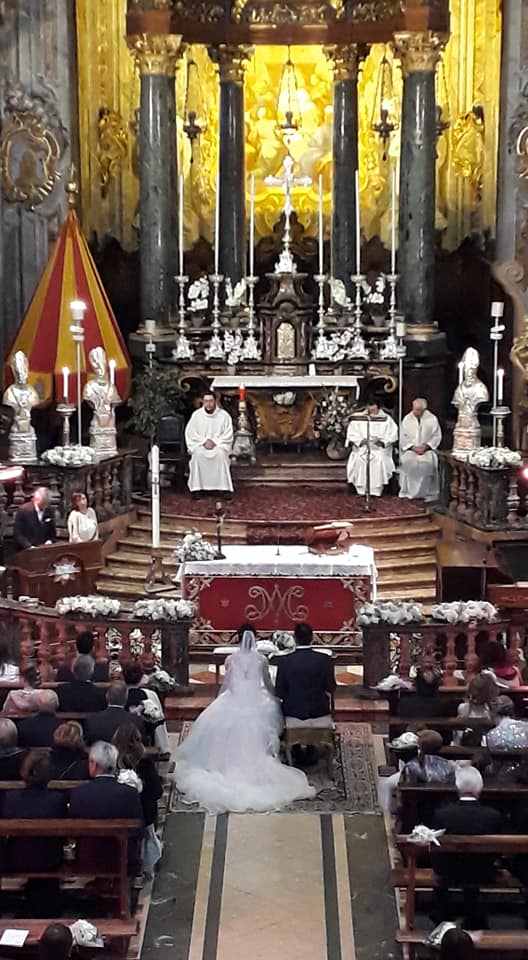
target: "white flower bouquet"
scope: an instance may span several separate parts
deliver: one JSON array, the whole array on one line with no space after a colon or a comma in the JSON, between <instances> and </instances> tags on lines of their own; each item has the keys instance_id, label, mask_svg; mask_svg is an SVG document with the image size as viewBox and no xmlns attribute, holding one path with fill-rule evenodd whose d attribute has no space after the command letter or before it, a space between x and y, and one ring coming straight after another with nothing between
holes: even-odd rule
<instances>
[{"instance_id":1,"label":"white flower bouquet","mask_svg":"<svg viewBox=\"0 0 528 960\"><path fill-rule=\"evenodd\" d=\"M98 459L94 450L89 446L72 445L70 446L58 446L44 451L41 457L41 461L57 466L83 466L97 463Z\"/></svg>"},{"instance_id":2,"label":"white flower bouquet","mask_svg":"<svg viewBox=\"0 0 528 960\"><path fill-rule=\"evenodd\" d=\"M438 829L436 830L423 824L419 824L414 827L408 838L410 842L422 844L423 843L440 846L439 838L445 833L445 829Z\"/></svg>"},{"instance_id":3,"label":"white flower bouquet","mask_svg":"<svg viewBox=\"0 0 528 960\"><path fill-rule=\"evenodd\" d=\"M115 599L100 595L76 595L60 598L56 603L55 608L60 615L72 613L81 613L87 616L96 617L102 617L117 616L120 611L120 602Z\"/></svg>"},{"instance_id":4,"label":"white flower bouquet","mask_svg":"<svg viewBox=\"0 0 528 960\"><path fill-rule=\"evenodd\" d=\"M293 633L286 631L280 631L276 630L272 635L271 639L273 643L280 650L287 650L291 651L295 650L295 641Z\"/></svg>"},{"instance_id":5,"label":"white flower bouquet","mask_svg":"<svg viewBox=\"0 0 528 960\"><path fill-rule=\"evenodd\" d=\"M365 626L373 624L384 623L401 626L410 623L422 622L424 616L422 604L414 601L394 600L388 601L366 603L361 606L358 612L358 621L360 625Z\"/></svg>"},{"instance_id":6,"label":"white flower bouquet","mask_svg":"<svg viewBox=\"0 0 528 960\"><path fill-rule=\"evenodd\" d=\"M453 624L457 623L466 624L474 622L485 622L490 623L496 621L498 617L498 610L494 605L486 601L457 601L448 603L446 602L433 605L431 612L431 617L435 620L442 622Z\"/></svg>"},{"instance_id":7,"label":"white flower bouquet","mask_svg":"<svg viewBox=\"0 0 528 960\"><path fill-rule=\"evenodd\" d=\"M161 723L165 720L164 714L159 705L152 700L148 699L141 702L141 713L145 720L146 720L150 723Z\"/></svg>"},{"instance_id":8,"label":"white flower bouquet","mask_svg":"<svg viewBox=\"0 0 528 960\"><path fill-rule=\"evenodd\" d=\"M497 469L518 466L522 464L522 458L521 454L506 447L492 447L481 447L475 450L470 451L468 458L469 463L478 467L489 469Z\"/></svg>"},{"instance_id":9,"label":"white flower bouquet","mask_svg":"<svg viewBox=\"0 0 528 960\"><path fill-rule=\"evenodd\" d=\"M143 783L138 775L134 770L128 769L123 769L119 771L117 779L118 783L126 785L135 789L140 793L143 791Z\"/></svg>"},{"instance_id":10,"label":"white flower bouquet","mask_svg":"<svg viewBox=\"0 0 528 960\"><path fill-rule=\"evenodd\" d=\"M193 602L180 599L161 598L139 600L135 602L132 612L133 618L141 619L182 621L193 619L196 614L196 606Z\"/></svg>"},{"instance_id":11,"label":"white flower bouquet","mask_svg":"<svg viewBox=\"0 0 528 960\"><path fill-rule=\"evenodd\" d=\"M174 557L181 562L200 561L208 561L215 558L215 549L203 536L199 531L193 528L184 535L182 542L178 546L174 552Z\"/></svg>"},{"instance_id":12,"label":"white flower bouquet","mask_svg":"<svg viewBox=\"0 0 528 960\"><path fill-rule=\"evenodd\" d=\"M188 311L196 313L208 310L209 294L209 282L206 277L202 277L192 282L188 291Z\"/></svg>"}]
</instances>

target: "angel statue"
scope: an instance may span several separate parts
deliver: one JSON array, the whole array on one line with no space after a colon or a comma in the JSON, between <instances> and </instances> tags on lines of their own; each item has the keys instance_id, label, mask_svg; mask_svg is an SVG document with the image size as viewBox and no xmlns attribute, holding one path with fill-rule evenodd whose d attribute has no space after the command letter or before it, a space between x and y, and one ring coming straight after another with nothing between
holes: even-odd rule
<instances>
[{"instance_id":1,"label":"angel statue","mask_svg":"<svg viewBox=\"0 0 528 960\"><path fill-rule=\"evenodd\" d=\"M480 360L479 353L475 348L469 347L464 353L462 359L462 379L457 387L453 396L452 403L458 410L457 420L453 435L453 455L465 454L470 451L479 448L481 444L481 430L478 418L477 411L480 404L489 400L488 390L484 383L478 379L477 373Z\"/></svg>"},{"instance_id":2,"label":"angel statue","mask_svg":"<svg viewBox=\"0 0 528 960\"><path fill-rule=\"evenodd\" d=\"M233 288L231 279L228 276L225 281L225 290L226 294L225 303L226 307L237 308L241 306L246 289L246 282L245 277L236 283L234 289Z\"/></svg>"},{"instance_id":3,"label":"angel statue","mask_svg":"<svg viewBox=\"0 0 528 960\"><path fill-rule=\"evenodd\" d=\"M106 354L102 347L96 347L90 351L88 358L95 375L86 382L82 397L92 406L94 411L90 426L90 445L101 459L117 455L115 415L115 407L122 402L113 381L109 376Z\"/></svg>"},{"instance_id":4,"label":"angel statue","mask_svg":"<svg viewBox=\"0 0 528 960\"><path fill-rule=\"evenodd\" d=\"M14 383L6 389L2 401L13 408L14 412L13 422L9 435L9 459L13 462L32 462L37 460L36 434L31 422L31 409L40 403L40 398L35 388L28 383L29 370L27 357L23 351L17 351L11 362L11 366L14 377Z\"/></svg>"}]
</instances>

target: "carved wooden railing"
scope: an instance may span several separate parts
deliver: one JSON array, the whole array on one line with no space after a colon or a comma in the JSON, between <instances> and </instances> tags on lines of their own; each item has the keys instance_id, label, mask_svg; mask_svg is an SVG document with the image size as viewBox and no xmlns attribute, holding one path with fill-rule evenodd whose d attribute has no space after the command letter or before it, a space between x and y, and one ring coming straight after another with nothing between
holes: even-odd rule
<instances>
[{"instance_id":1,"label":"carved wooden railing","mask_svg":"<svg viewBox=\"0 0 528 960\"><path fill-rule=\"evenodd\" d=\"M511 528L528 528L528 517L520 515L525 506L523 493L519 488L520 467L507 467L500 469L485 469L460 460L445 452L439 451L440 480L440 511L482 530L497 530Z\"/></svg>"},{"instance_id":2,"label":"carved wooden railing","mask_svg":"<svg viewBox=\"0 0 528 960\"><path fill-rule=\"evenodd\" d=\"M467 680L477 673L480 665L479 651L485 643L500 640L500 635L506 636L513 662L517 663L517 651L521 645L518 629L512 629L508 621L498 621L491 624L443 624L426 619L422 622L397 626L385 623L363 626L363 646L364 686L373 686L392 671L397 673L403 680L409 680L411 667L422 668L430 667L441 668L443 675L442 685L456 687L459 682L455 676L455 671L462 669Z\"/></svg>"},{"instance_id":3,"label":"carved wooden railing","mask_svg":"<svg viewBox=\"0 0 528 960\"><path fill-rule=\"evenodd\" d=\"M77 491L86 493L89 505L95 509L99 521L104 521L129 511L132 497L132 483L133 451L128 451L94 464L76 467L72 466L60 467L45 463L28 465L23 476L14 482L0 482L0 523L3 537L11 535L14 516L18 507L30 497L35 486L42 485L50 489L57 526L62 527L66 525L67 517L71 509L71 494Z\"/></svg>"},{"instance_id":4,"label":"carved wooden railing","mask_svg":"<svg viewBox=\"0 0 528 960\"><path fill-rule=\"evenodd\" d=\"M31 663L37 664L42 682L54 681L57 668L77 654L75 643L76 634L86 629L94 633L95 640L93 654L95 661L110 659L111 663L123 663L131 659L139 659L146 673L150 673L155 666L161 666L171 674L180 688L187 688L189 680L188 638L190 622L138 620L126 615L105 618L74 615L60 615L55 609L42 606L32 608L17 601L1 598L0 603L0 621L6 624L9 636L13 637L16 658L22 670Z\"/></svg>"}]
</instances>

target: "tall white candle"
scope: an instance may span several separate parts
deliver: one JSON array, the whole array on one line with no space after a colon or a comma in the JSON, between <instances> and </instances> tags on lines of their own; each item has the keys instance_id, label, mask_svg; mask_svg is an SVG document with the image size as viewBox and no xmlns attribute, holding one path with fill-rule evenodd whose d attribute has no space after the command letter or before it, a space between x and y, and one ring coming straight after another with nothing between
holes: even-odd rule
<instances>
[{"instance_id":1,"label":"tall white candle","mask_svg":"<svg viewBox=\"0 0 528 960\"><path fill-rule=\"evenodd\" d=\"M461 385L463 381L464 371L464 363L465 362L461 361L458 364L458 381L459 385Z\"/></svg>"},{"instance_id":2,"label":"tall white candle","mask_svg":"<svg viewBox=\"0 0 528 960\"><path fill-rule=\"evenodd\" d=\"M115 359L109 359L109 377L111 385L113 386L115 385L115 381L116 363Z\"/></svg>"},{"instance_id":3,"label":"tall white candle","mask_svg":"<svg viewBox=\"0 0 528 960\"><path fill-rule=\"evenodd\" d=\"M215 210L215 222L214 245L214 271L217 276L219 273L219 255L220 233L220 196L219 198L220 187L219 172L217 172L216 181Z\"/></svg>"},{"instance_id":4,"label":"tall white candle","mask_svg":"<svg viewBox=\"0 0 528 960\"><path fill-rule=\"evenodd\" d=\"M152 548L160 548L160 505L159 492L159 446L153 445L151 449L151 490L152 512Z\"/></svg>"},{"instance_id":5,"label":"tall white candle","mask_svg":"<svg viewBox=\"0 0 528 960\"><path fill-rule=\"evenodd\" d=\"M504 369L498 367L497 374L497 403L500 404L503 402L503 389L504 373Z\"/></svg>"},{"instance_id":6,"label":"tall white candle","mask_svg":"<svg viewBox=\"0 0 528 960\"><path fill-rule=\"evenodd\" d=\"M322 176L320 173L318 184L318 235L319 257L319 273L322 277L324 266L324 236L323 213L323 181Z\"/></svg>"},{"instance_id":7,"label":"tall white candle","mask_svg":"<svg viewBox=\"0 0 528 960\"><path fill-rule=\"evenodd\" d=\"M497 318L502 318L504 310L504 302L500 301L493 301L491 305L491 316Z\"/></svg>"},{"instance_id":8,"label":"tall white candle","mask_svg":"<svg viewBox=\"0 0 528 960\"><path fill-rule=\"evenodd\" d=\"M254 277L254 257L255 235L255 178L252 174L250 181L250 207L249 252L249 275Z\"/></svg>"},{"instance_id":9,"label":"tall white candle","mask_svg":"<svg viewBox=\"0 0 528 960\"><path fill-rule=\"evenodd\" d=\"M178 198L179 204L178 231L179 230L178 238L179 256L179 272L180 276L183 276L184 239L184 178L182 174L179 175L179 194Z\"/></svg>"},{"instance_id":10,"label":"tall white candle","mask_svg":"<svg viewBox=\"0 0 528 960\"><path fill-rule=\"evenodd\" d=\"M359 179L359 170L356 168L355 175L355 197L356 219L356 274L360 276L360 268L361 238L360 234L361 230L360 225L360 202Z\"/></svg>"},{"instance_id":11,"label":"tall white candle","mask_svg":"<svg viewBox=\"0 0 528 960\"><path fill-rule=\"evenodd\" d=\"M395 168L392 168L391 173L391 272L393 276L396 271L396 173Z\"/></svg>"},{"instance_id":12,"label":"tall white candle","mask_svg":"<svg viewBox=\"0 0 528 960\"><path fill-rule=\"evenodd\" d=\"M68 404L69 396L69 392L68 388L69 384L69 368L65 366L62 368L63 386L63 402Z\"/></svg>"}]
</instances>

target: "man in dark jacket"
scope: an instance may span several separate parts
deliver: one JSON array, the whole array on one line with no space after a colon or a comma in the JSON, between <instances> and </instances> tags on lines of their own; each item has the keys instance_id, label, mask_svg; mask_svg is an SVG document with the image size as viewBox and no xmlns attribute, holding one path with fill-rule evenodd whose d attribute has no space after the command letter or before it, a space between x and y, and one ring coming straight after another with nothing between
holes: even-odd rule
<instances>
[{"instance_id":1,"label":"man in dark jacket","mask_svg":"<svg viewBox=\"0 0 528 960\"><path fill-rule=\"evenodd\" d=\"M85 739L88 745L100 740L111 742L118 727L125 724L135 725L140 731L143 740L145 740L146 730L144 721L138 716L127 711L126 706L128 692L125 684L120 681L113 681L108 688L106 696L107 708L87 717L84 727L85 731Z\"/></svg>"},{"instance_id":2,"label":"man in dark jacket","mask_svg":"<svg viewBox=\"0 0 528 960\"><path fill-rule=\"evenodd\" d=\"M7 718L0 718L0 781L15 781L20 779L20 768L24 753L18 746L18 734L16 726L14 722Z\"/></svg>"},{"instance_id":3,"label":"man in dark jacket","mask_svg":"<svg viewBox=\"0 0 528 960\"><path fill-rule=\"evenodd\" d=\"M94 635L91 631L85 630L77 634L75 640L78 655L88 656L92 657L94 644ZM109 676L109 664L107 659L99 662L95 661L93 673L91 679L93 683L103 683L108 682ZM57 669L56 681L60 683L66 682L70 682L74 680L73 667L73 660L61 666Z\"/></svg>"},{"instance_id":4,"label":"man in dark jacket","mask_svg":"<svg viewBox=\"0 0 528 960\"><path fill-rule=\"evenodd\" d=\"M55 542L56 538L56 531L54 515L51 505L51 493L46 487L38 487L33 494L32 500L20 506L15 515L13 535L17 549L21 550Z\"/></svg>"},{"instance_id":5,"label":"man in dark jacket","mask_svg":"<svg viewBox=\"0 0 528 960\"><path fill-rule=\"evenodd\" d=\"M38 712L33 716L26 717L18 721L18 740L21 747L51 747L53 743L53 734L61 722L56 715L59 704L59 700L54 690L43 689L39 691L37 700L38 706Z\"/></svg>"},{"instance_id":6,"label":"man in dark jacket","mask_svg":"<svg viewBox=\"0 0 528 960\"><path fill-rule=\"evenodd\" d=\"M61 712L83 712L90 713L104 710L106 706L106 695L105 690L95 686L93 682L94 662L91 656L85 655L79 655L72 664L73 681L59 684L58 691L59 702Z\"/></svg>"}]
</instances>

